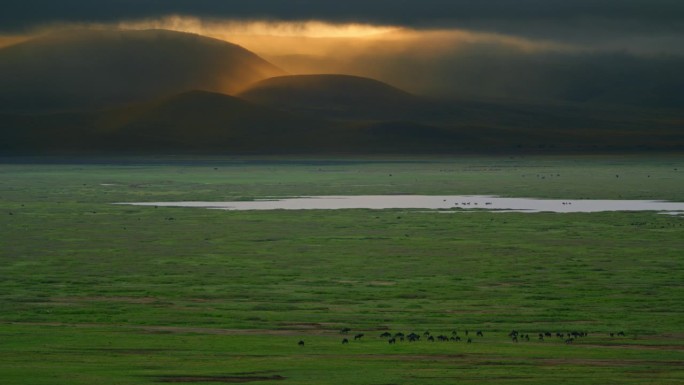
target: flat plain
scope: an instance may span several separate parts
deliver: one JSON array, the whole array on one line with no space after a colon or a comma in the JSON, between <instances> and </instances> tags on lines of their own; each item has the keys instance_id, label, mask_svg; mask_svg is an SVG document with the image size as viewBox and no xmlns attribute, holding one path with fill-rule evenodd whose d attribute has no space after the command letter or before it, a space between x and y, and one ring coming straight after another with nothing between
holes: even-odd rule
<instances>
[{"instance_id":1,"label":"flat plain","mask_svg":"<svg viewBox=\"0 0 684 385\"><path fill-rule=\"evenodd\" d=\"M230 201L279 196L387 194L480 195L568 199L657 199L684 202L684 157L678 156L551 156L382 159L133 158L109 160L4 159L0 167L0 383L5 385L34 384L275 383L297 384L682 384L684 375L684 217L649 212L539 213L462 212L451 214L413 210L228 211L186 208L120 206L111 203L151 201ZM384 332L421 335L420 341L389 344ZM583 334L567 342L569 331ZM518 330L517 343L508 334Z\"/></svg>"}]
</instances>

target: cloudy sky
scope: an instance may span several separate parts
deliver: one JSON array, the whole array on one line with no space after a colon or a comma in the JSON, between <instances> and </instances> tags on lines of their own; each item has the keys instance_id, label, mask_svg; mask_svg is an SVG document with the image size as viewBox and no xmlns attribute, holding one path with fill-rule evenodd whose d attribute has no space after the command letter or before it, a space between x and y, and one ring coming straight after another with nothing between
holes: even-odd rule
<instances>
[{"instance_id":1,"label":"cloudy sky","mask_svg":"<svg viewBox=\"0 0 684 385\"><path fill-rule=\"evenodd\" d=\"M0 45L6 45L36 33L72 27L164 28L198 33L234 42L256 52L291 73L341 72L378 78L417 93L463 97L502 98L547 101L598 102L677 107L684 101L684 0L359 0L334 1L320 0L60 0L24 0L3 5L0 15Z\"/></svg>"},{"instance_id":2,"label":"cloudy sky","mask_svg":"<svg viewBox=\"0 0 684 385\"><path fill-rule=\"evenodd\" d=\"M3 11L0 15L0 28L7 32L26 30L38 26L56 23L99 22L152 18L169 15L183 15L219 19L264 19L293 21L318 20L340 23L352 22L374 24L409 26L420 28L458 28L520 35L528 37L568 40L597 39L616 39L627 36L656 39L682 35L684 28L684 2L677 0L409 0L354 0L338 1L316 0L99 0L24 0L3 5Z\"/></svg>"}]
</instances>

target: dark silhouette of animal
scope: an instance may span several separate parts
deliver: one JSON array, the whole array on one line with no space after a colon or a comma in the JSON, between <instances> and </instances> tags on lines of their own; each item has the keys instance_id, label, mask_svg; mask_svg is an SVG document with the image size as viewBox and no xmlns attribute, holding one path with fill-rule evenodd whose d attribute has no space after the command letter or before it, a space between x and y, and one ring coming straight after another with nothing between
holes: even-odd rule
<instances>
[{"instance_id":1,"label":"dark silhouette of animal","mask_svg":"<svg viewBox=\"0 0 684 385\"><path fill-rule=\"evenodd\" d=\"M402 338L406 335L403 334L405 333L399 332L395 334L394 337L397 338Z\"/></svg>"},{"instance_id":2,"label":"dark silhouette of animal","mask_svg":"<svg viewBox=\"0 0 684 385\"><path fill-rule=\"evenodd\" d=\"M391 344L396 344L396 339L394 338L392 338L388 340L388 343Z\"/></svg>"},{"instance_id":3,"label":"dark silhouette of animal","mask_svg":"<svg viewBox=\"0 0 684 385\"><path fill-rule=\"evenodd\" d=\"M484 336L482 331L480 331L478 330L476 334L477 336L482 337Z\"/></svg>"},{"instance_id":4,"label":"dark silhouette of animal","mask_svg":"<svg viewBox=\"0 0 684 385\"><path fill-rule=\"evenodd\" d=\"M569 338L565 340L565 342L566 344L570 344L574 342L574 338Z\"/></svg>"},{"instance_id":5,"label":"dark silhouette of animal","mask_svg":"<svg viewBox=\"0 0 684 385\"><path fill-rule=\"evenodd\" d=\"M468 338L467 342L468 344L472 343L472 339L470 338Z\"/></svg>"},{"instance_id":6,"label":"dark silhouette of animal","mask_svg":"<svg viewBox=\"0 0 684 385\"><path fill-rule=\"evenodd\" d=\"M617 333L617 336L622 336L624 337L625 335L626 334L622 331L621 331Z\"/></svg>"},{"instance_id":7,"label":"dark silhouette of animal","mask_svg":"<svg viewBox=\"0 0 684 385\"><path fill-rule=\"evenodd\" d=\"M349 342L350 341L346 338L345 337L342 341L342 344L348 344Z\"/></svg>"},{"instance_id":8,"label":"dark silhouette of animal","mask_svg":"<svg viewBox=\"0 0 684 385\"><path fill-rule=\"evenodd\" d=\"M440 335L436 338L440 341L445 342L443 341L448 341L448 337L443 335Z\"/></svg>"},{"instance_id":9,"label":"dark silhouette of animal","mask_svg":"<svg viewBox=\"0 0 684 385\"><path fill-rule=\"evenodd\" d=\"M428 341L434 342L435 340L433 336L430 336L426 339L428 339Z\"/></svg>"},{"instance_id":10,"label":"dark silhouette of animal","mask_svg":"<svg viewBox=\"0 0 684 385\"><path fill-rule=\"evenodd\" d=\"M425 331L423 334L423 336L429 336L430 335L430 331Z\"/></svg>"},{"instance_id":11,"label":"dark silhouette of animal","mask_svg":"<svg viewBox=\"0 0 684 385\"><path fill-rule=\"evenodd\" d=\"M303 340L300 340L298 343L299 346L304 346L305 344Z\"/></svg>"},{"instance_id":12,"label":"dark silhouette of animal","mask_svg":"<svg viewBox=\"0 0 684 385\"><path fill-rule=\"evenodd\" d=\"M393 336L390 334L392 333L386 332L384 334L383 332L380 336L381 338L385 338Z\"/></svg>"},{"instance_id":13,"label":"dark silhouette of animal","mask_svg":"<svg viewBox=\"0 0 684 385\"><path fill-rule=\"evenodd\" d=\"M344 328L339 332L342 334L346 334L352 330L349 328Z\"/></svg>"},{"instance_id":14,"label":"dark silhouette of animal","mask_svg":"<svg viewBox=\"0 0 684 385\"><path fill-rule=\"evenodd\" d=\"M354 336L354 340L357 340L362 338L363 336L364 338L364 334L362 333L360 334L358 334Z\"/></svg>"}]
</instances>

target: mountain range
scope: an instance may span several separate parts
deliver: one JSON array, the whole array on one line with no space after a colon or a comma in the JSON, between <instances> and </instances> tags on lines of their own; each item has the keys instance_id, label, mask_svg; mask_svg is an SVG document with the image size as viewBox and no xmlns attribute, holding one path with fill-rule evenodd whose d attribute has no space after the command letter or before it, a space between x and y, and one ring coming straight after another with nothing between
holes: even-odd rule
<instances>
[{"instance_id":1,"label":"mountain range","mask_svg":"<svg viewBox=\"0 0 684 385\"><path fill-rule=\"evenodd\" d=\"M684 115L682 111L564 104L524 104L503 100L443 100L412 94L374 79L340 74L314 75L290 75L246 49L230 43L193 34L160 30L129 31L91 30L52 34L0 49L0 154L201 153L221 154L308 153L467 153L549 152L680 151L684 148Z\"/></svg>"}]
</instances>

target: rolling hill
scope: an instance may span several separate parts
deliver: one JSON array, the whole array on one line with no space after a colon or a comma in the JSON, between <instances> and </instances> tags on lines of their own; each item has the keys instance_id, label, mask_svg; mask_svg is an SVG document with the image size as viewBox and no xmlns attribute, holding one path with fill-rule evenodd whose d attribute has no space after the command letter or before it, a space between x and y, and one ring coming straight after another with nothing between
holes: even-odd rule
<instances>
[{"instance_id":1,"label":"rolling hill","mask_svg":"<svg viewBox=\"0 0 684 385\"><path fill-rule=\"evenodd\" d=\"M18 44L0 49L0 111L53 111L108 107L167 96L190 90L203 90L233 94L250 84L266 78L284 74L281 70L244 48L224 41L193 34L162 30L72 30L43 36Z\"/></svg>"},{"instance_id":2,"label":"rolling hill","mask_svg":"<svg viewBox=\"0 0 684 385\"><path fill-rule=\"evenodd\" d=\"M87 152L196 152L200 153L230 151L246 152L267 150L277 152L310 145L306 138L316 138L315 133L333 126L325 122L308 118L302 118L251 103L232 96L204 91L190 91L169 97L125 107L96 111L23 115L19 114L0 114L0 151L11 152L66 152L70 153Z\"/></svg>"},{"instance_id":3,"label":"rolling hill","mask_svg":"<svg viewBox=\"0 0 684 385\"><path fill-rule=\"evenodd\" d=\"M96 111L37 114L14 114L0 113L0 154L67 154L71 155L128 154L360 154L384 153L389 154L520 153L594 153L647 151L681 151L684 147L684 131L680 120L653 120L650 115L644 115L641 122L634 122L638 114L618 119L611 113L604 112L598 116L589 118L567 108L544 109L540 107L523 106L515 107L472 103L462 107L465 118L439 124L401 120L348 120L330 119L279 110L232 96L204 91L191 91L129 106ZM487 120L486 114L496 117Z\"/></svg>"},{"instance_id":4,"label":"rolling hill","mask_svg":"<svg viewBox=\"0 0 684 385\"><path fill-rule=\"evenodd\" d=\"M652 109L591 107L575 104L521 104L508 101L440 100L414 95L377 80L340 74L282 76L282 71L247 50L229 43L192 34L157 30L135 31L99 31L83 34L73 31L47 36L0 49L0 155L59 153L79 154L174 153L233 154L314 153L323 154L424 153L568 153L634 151L684 151L684 113Z\"/></svg>"},{"instance_id":5,"label":"rolling hill","mask_svg":"<svg viewBox=\"0 0 684 385\"><path fill-rule=\"evenodd\" d=\"M278 150L281 146L288 147L297 146L291 139L305 137L325 127L325 122L308 118L302 118L283 112L274 110L228 95L203 91L189 91L163 99L129 107L102 112L97 115L97 127L101 133L110 136L123 146L132 142L137 143L140 148L165 148L194 149L201 151L223 149L265 149Z\"/></svg>"},{"instance_id":6,"label":"rolling hill","mask_svg":"<svg viewBox=\"0 0 684 385\"><path fill-rule=\"evenodd\" d=\"M328 74L326 75L295 75L274 77L257 82L239 93L238 96L247 100L281 110L333 119L352 120L363 119L380 120L401 118L430 107L423 99L387 84L373 79L347 75Z\"/></svg>"}]
</instances>

